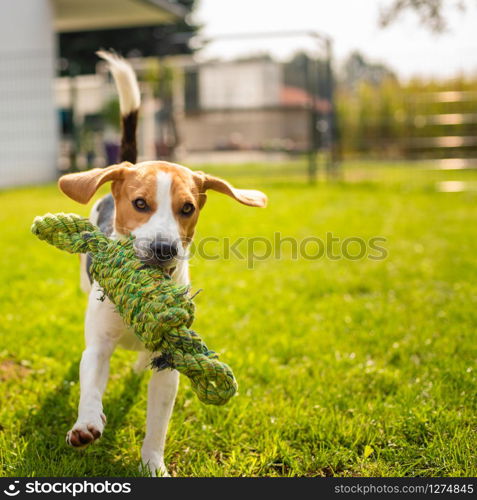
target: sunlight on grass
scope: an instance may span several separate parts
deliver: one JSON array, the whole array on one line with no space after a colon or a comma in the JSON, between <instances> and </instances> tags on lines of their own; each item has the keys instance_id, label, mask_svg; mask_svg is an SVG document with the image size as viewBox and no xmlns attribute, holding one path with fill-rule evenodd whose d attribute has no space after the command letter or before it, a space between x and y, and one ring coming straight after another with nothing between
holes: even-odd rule
<instances>
[{"instance_id":1,"label":"sunlight on grass","mask_svg":"<svg viewBox=\"0 0 477 500\"><path fill-rule=\"evenodd\" d=\"M294 259L285 251L281 259L258 260L252 270L241 258L209 260L196 256L191 264L193 290L204 289L197 297L196 331L234 368L240 394L224 408L204 407L192 393L189 382L183 377L168 437L165 460L173 476L403 476L469 476L477 474L476 464L477 278L477 192L438 193L436 184L447 181L476 182L477 172L432 171L400 165L390 166L358 164L345 170L342 180L308 186L302 165L284 167L256 165L205 169L233 181L238 187L263 189L269 196L269 208L263 210L247 208L212 192L200 218L197 237L261 236L272 239L275 232L301 240L309 235L325 239L328 232L341 239L383 237L388 256L385 260ZM83 345L82 332L85 298L79 288L78 259L38 241L28 232L33 216L56 211L87 213L88 209L62 196L54 185L0 192L0 215L2 231L0 379L2 383L0 414L2 476L139 476L139 454L145 426L146 386L148 374L137 376L130 371L135 354L118 350L113 357L110 380L103 403L109 420L101 441L81 453L65 445L65 434L74 421L78 396L78 365Z\"/></svg>"}]
</instances>

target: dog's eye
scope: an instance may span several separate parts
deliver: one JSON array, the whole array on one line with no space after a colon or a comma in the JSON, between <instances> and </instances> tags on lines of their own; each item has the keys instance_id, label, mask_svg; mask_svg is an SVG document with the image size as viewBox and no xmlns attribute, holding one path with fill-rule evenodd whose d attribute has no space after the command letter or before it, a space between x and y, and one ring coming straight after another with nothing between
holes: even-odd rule
<instances>
[{"instance_id":1,"label":"dog's eye","mask_svg":"<svg viewBox=\"0 0 477 500\"><path fill-rule=\"evenodd\" d=\"M139 211L147 211L149 207L148 206L146 201L142 198L138 198L133 201L133 206Z\"/></svg>"},{"instance_id":2,"label":"dog's eye","mask_svg":"<svg viewBox=\"0 0 477 500\"><path fill-rule=\"evenodd\" d=\"M185 216L189 216L192 215L195 210L195 208L193 204L188 202L184 204L181 210L181 214Z\"/></svg>"}]
</instances>

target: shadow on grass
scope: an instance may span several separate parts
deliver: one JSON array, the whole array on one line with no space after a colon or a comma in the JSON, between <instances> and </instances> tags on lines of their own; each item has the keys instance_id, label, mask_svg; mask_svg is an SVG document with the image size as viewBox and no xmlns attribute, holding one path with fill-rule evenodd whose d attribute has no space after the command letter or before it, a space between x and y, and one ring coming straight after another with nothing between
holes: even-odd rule
<instances>
[{"instance_id":1,"label":"shadow on grass","mask_svg":"<svg viewBox=\"0 0 477 500\"><path fill-rule=\"evenodd\" d=\"M129 476L138 474L137 464L132 468L118 460L118 451L117 432L138 396L142 377L131 371L125 378L123 388L117 395L109 399L105 405L108 418L104 436L96 443L82 450L73 449L66 444L66 434L76 420L77 414L76 407L77 401L72 402L71 394L72 386L78 382L79 361L71 364L60 383L43 398L40 409L26 420L21 429L21 435L27 444L17 465L12 471L12 476L57 476Z\"/></svg>"}]
</instances>

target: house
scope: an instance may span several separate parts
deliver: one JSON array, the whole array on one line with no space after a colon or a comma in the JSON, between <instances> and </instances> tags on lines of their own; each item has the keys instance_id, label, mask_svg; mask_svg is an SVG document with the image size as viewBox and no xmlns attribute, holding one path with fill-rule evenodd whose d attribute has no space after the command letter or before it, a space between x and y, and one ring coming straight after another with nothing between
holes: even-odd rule
<instances>
[{"instance_id":1,"label":"house","mask_svg":"<svg viewBox=\"0 0 477 500\"><path fill-rule=\"evenodd\" d=\"M57 174L58 127L53 94L53 81L56 71L56 34L60 32L151 25L165 23L184 16L185 10L170 0L2 0L0 9L0 187L40 183L54 180Z\"/></svg>"},{"instance_id":2,"label":"house","mask_svg":"<svg viewBox=\"0 0 477 500\"><path fill-rule=\"evenodd\" d=\"M242 150L299 152L308 150L310 146L310 134L311 112L324 113L330 110L329 102L312 95L306 90L286 83L284 76L284 65L266 56L233 61L211 61L185 70L185 112L181 125L182 135L185 149L190 153L224 150Z\"/></svg>"}]
</instances>

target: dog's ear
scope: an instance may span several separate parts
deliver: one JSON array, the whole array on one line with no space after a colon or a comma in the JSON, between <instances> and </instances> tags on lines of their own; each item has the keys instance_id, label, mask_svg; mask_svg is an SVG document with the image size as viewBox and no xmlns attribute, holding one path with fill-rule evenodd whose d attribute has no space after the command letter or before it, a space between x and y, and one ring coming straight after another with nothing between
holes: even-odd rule
<instances>
[{"instance_id":1,"label":"dog's ear","mask_svg":"<svg viewBox=\"0 0 477 500\"><path fill-rule=\"evenodd\" d=\"M196 172L196 174L200 176L201 186L201 194L208 190L214 190L228 196L245 205L255 207L265 207L267 204L267 196L259 190L240 189L234 188L230 183L220 178L209 175L202 172Z\"/></svg>"},{"instance_id":2,"label":"dog's ear","mask_svg":"<svg viewBox=\"0 0 477 500\"><path fill-rule=\"evenodd\" d=\"M61 191L69 197L78 202L84 204L88 203L97 190L106 182L111 181L115 181L123 179L127 172L131 170L132 164L128 162L110 166L105 168L97 168L87 171L78 173L66 174L59 179L58 184Z\"/></svg>"}]
</instances>

